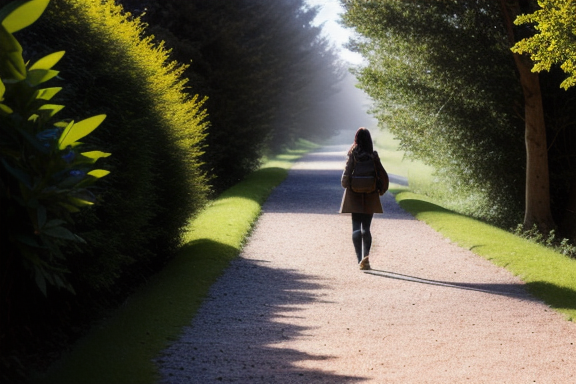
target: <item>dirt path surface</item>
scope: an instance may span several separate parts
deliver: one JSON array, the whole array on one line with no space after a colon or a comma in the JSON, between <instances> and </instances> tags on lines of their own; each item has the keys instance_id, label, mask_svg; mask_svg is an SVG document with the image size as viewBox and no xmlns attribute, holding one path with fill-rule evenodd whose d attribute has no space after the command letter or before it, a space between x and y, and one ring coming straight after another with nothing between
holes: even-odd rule
<instances>
[{"instance_id":1,"label":"dirt path surface","mask_svg":"<svg viewBox=\"0 0 576 384\"><path fill-rule=\"evenodd\" d=\"M427 226L403 211L388 193L382 198L385 214L375 216L372 227L374 241L371 256L372 271L359 271L351 240L351 217L337 213L342 195L340 176L345 160L345 147L332 146L308 155L293 167L287 179L273 193L263 208L263 213L243 252L214 286L198 314L183 334L157 361L162 377L160 383L532 383L576 383L576 326L526 293L521 281L506 271L471 253L452 244Z\"/></svg>"}]
</instances>

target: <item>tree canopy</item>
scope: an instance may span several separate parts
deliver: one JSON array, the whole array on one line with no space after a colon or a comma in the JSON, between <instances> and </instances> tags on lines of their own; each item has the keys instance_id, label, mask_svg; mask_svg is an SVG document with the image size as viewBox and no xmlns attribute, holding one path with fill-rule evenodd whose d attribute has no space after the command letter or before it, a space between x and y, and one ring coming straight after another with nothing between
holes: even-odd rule
<instances>
[{"instance_id":1,"label":"tree canopy","mask_svg":"<svg viewBox=\"0 0 576 384\"><path fill-rule=\"evenodd\" d=\"M460 1L456 2L436 1L342 1L346 10L344 24L354 28L361 36L350 45L365 57L367 64L356 69L360 85L374 100L373 113L383 128L389 129L400 139L401 147L413 158L420 159L436 168L442 181L450 185L458 200L479 217L510 224L517 219L521 210L524 175L522 122L514 111L522 94L514 72L514 66L502 27L499 6L495 2Z\"/></svg>"},{"instance_id":2,"label":"tree canopy","mask_svg":"<svg viewBox=\"0 0 576 384\"><path fill-rule=\"evenodd\" d=\"M534 62L533 71L549 71L553 65L558 65L569 76L559 85L565 89L576 85L576 0L537 0L540 8L532 13L518 16L515 21L515 25L528 24L533 25L537 33L516 43L512 49L515 53L528 53Z\"/></svg>"},{"instance_id":3,"label":"tree canopy","mask_svg":"<svg viewBox=\"0 0 576 384\"><path fill-rule=\"evenodd\" d=\"M549 63L565 60L563 70L568 71L574 58L574 34L573 2L500 1L358 1L341 1L345 8L344 23L355 28L360 36L349 44L365 57L367 64L356 69L362 88L375 100L373 112L382 126L391 130L398 138L409 156L420 159L436 168L441 182L451 187L444 203L450 207L508 227L519 222L530 228L534 225L544 232L556 228L556 222L564 236L576 239L576 174L574 165L576 158L576 115L573 107L576 97L573 87L566 91L559 88L562 72L558 66L546 66L550 71L538 75L529 56L511 52L510 48L519 42L521 47L530 42L534 49L548 50L539 60L550 59ZM539 20L543 34L535 35L536 29L522 24L526 20ZM570 77L561 84L570 84Z\"/></svg>"}]
</instances>

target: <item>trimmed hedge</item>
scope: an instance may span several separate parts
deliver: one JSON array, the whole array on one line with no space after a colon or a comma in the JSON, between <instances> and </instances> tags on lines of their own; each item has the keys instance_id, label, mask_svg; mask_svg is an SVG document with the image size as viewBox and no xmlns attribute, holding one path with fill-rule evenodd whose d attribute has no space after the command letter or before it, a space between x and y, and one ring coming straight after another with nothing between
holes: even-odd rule
<instances>
[{"instance_id":1,"label":"trimmed hedge","mask_svg":"<svg viewBox=\"0 0 576 384\"><path fill-rule=\"evenodd\" d=\"M98 290L112 287L128 266L135 263L148 265L166 257L180 245L182 230L190 218L204 203L208 188L204 174L198 169L206 125L206 114L202 107L203 101L189 95L185 80L180 76L186 67L168 60L169 51L161 44L154 43L151 37L142 38L145 26L113 1L93 2L69 0L52 2L31 36L30 46L36 55L43 51L67 50L66 59L59 68L66 87L62 94L70 116L103 113L108 115L106 123L94 135L94 143L115 155L105 160L112 173L101 185L101 203L88 214L82 217L79 223L90 246L76 255L77 263L75 267L76 280L83 280L89 288ZM43 39L33 39L41 34Z\"/></svg>"},{"instance_id":2,"label":"trimmed hedge","mask_svg":"<svg viewBox=\"0 0 576 384\"><path fill-rule=\"evenodd\" d=\"M168 59L169 51L150 37L143 38L144 24L126 12L112 0L100 1L65 0L51 2L43 16L32 26L15 34L24 49L24 58L33 62L49 53L64 50L66 54L56 68L61 74L50 83L64 88L53 101L67 106L61 114L78 121L88 116L106 113L107 119L85 142L86 150L97 149L114 154L99 161L99 166L112 172L93 189L99 200L95 206L75 215L75 231L88 243L65 251L69 280L78 294L74 295L48 288L48 300L41 295L24 269L16 263L10 263L10 271L2 271L3 277L0 286L2 300L11 306L10 315L0 330L2 342L1 361L5 355L24 356L36 350L37 345L65 343L83 331L69 329L71 324L84 324L94 318L94 312L124 299L127 293L166 263L181 244L183 231L191 217L205 204L209 189L205 174L199 169L207 120L202 100L192 96L182 75L185 67ZM0 233L0 245L7 244ZM9 2L0 0L0 7Z\"/></svg>"}]
</instances>

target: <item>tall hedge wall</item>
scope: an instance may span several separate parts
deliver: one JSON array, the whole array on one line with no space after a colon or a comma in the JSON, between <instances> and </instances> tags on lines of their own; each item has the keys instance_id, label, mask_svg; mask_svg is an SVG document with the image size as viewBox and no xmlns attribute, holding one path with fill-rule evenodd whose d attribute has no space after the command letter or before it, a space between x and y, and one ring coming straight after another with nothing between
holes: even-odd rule
<instances>
[{"instance_id":1,"label":"tall hedge wall","mask_svg":"<svg viewBox=\"0 0 576 384\"><path fill-rule=\"evenodd\" d=\"M114 1L53 0L38 22L15 35L23 47L25 59L33 62L49 53L64 50L66 54L56 68L61 73L50 85L64 87L55 101L67 107L59 114L77 120L97 114L107 114L106 120L86 141L87 151L92 146L113 155L101 161L100 166L111 171L110 175L100 181L94 191L100 200L95 206L75 215L76 231L88 243L66 250L66 264L70 272L69 279L77 292L76 296L49 288L47 301L37 290L27 271L17 263L2 262L11 271L4 271L0 287L3 309L0 333L2 348L0 355L11 353L4 348L35 345L30 339L50 338L46 333L62 340L62 335L49 328L50 324L66 327L68 323L77 322L78 310L110 298L142 281L169 258L180 243L182 232L188 221L204 204L208 188L205 174L199 169L208 118L201 100L192 96L182 75L184 66L168 60L168 49L149 38L143 38L144 24L121 9ZM42 325L38 324L37 318L46 318ZM10 1L0 0L1 7ZM6 244L0 233L0 244Z\"/></svg>"}]
</instances>

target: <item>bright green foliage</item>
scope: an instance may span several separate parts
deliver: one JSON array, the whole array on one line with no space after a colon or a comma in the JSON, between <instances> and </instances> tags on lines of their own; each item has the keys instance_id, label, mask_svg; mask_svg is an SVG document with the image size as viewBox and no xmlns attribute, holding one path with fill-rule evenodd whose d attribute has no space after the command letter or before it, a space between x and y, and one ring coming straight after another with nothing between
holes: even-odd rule
<instances>
[{"instance_id":1,"label":"bright green foliage","mask_svg":"<svg viewBox=\"0 0 576 384\"><path fill-rule=\"evenodd\" d=\"M0 301L13 303L12 310L0 310L0 357L13 351L22 351L22 356L43 349L46 345L57 346L78 336L78 330L101 315L100 311L124 300L127 294L161 268L180 246L184 228L197 210L204 205L207 185L199 164L206 123L201 101L193 96L182 75L184 67L168 60L169 51L149 38L143 39L144 25L112 1L83 1L68 0L50 2L41 18L32 25L16 33L33 70L48 69L59 58L51 52L66 51L66 59L57 63L60 74L50 80L51 88L35 89L44 117L54 113L66 104L66 115L79 123L68 131L61 144L65 145L74 140L82 141L81 158L86 161L88 178L101 178L92 188L98 202L74 215L74 232L86 241L63 249L69 279L77 294L73 296L62 290L45 298L26 278L29 272L5 257L5 233L12 223L0 221L0 269L4 277L0 282ZM84 121L82 117L107 115L105 123L87 136L79 138L91 130L98 119ZM46 79L55 73L38 71L34 81ZM53 127L61 131L67 129L68 121ZM89 165L95 161L104 169L95 170ZM54 150L59 152L57 136L54 140ZM18 380L5 380L0 371L0 381L13 382ZM79 200L90 201L87 196L78 196ZM8 2L0 0L0 7ZM7 217L2 211L0 219Z\"/></svg>"},{"instance_id":2,"label":"bright green foliage","mask_svg":"<svg viewBox=\"0 0 576 384\"><path fill-rule=\"evenodd\" d=\"M451 204L465 207L466 212L485 219L514 225L521 212L524 173L523 122L516 118L513 103L521 97L521 92L514 74L514 68L502 29L502 23L498 1L396 1L352 0L341 2L347 11L343 16L346 26L354 27L360 37L350 45L365 57L367 64L356 69L360 85L374 101L372 112L383 128L387 128L399 139L401 148L413 159L421 160L439 170L437 175L450 191L447 198Z\"/></svg>"},{"instance_id":3,"label":"bright green foliage","mask_svg":"<svg viewBox=\"0 0 576 384\"><path fill-rule=\"evenodd\" d=\"M184 246L180 249L177 256L153 279L135 295L101 327L94 327L81 344L70 353L49 375L38 382L45 383L157 383L158 373L154 360L166 347L167 343L179 335L182 328L188 324L207 294L212 284L240 251L260 213L261 206L271 192L287 175L287 171L297 159L315 147L311 142L299 141L296 148L265 163L264 167L250 175L241 182L224 192L210 204L189 224Z\"/></svg>"},{"instance_id":4,"label":"bright green foliage","mask_svg":"<svg viewBox=\"0 0 576 384\"><path fill-rule=\"evenodd\" d=\"M0 126L0 209L3 232L3 258L12 259L18 254L27 269L31 270L38 288L46 295L48 284L73 290L66 277L68 267L61 247L71 242L84 242L66 227L73 223L70 214L94 203L96 197L86 188L110 172L103 170L93 170L95 160L111 155L103 152L82 152L82 143L77 141L88 135L102 123L106 115L100 115L77 122L70 120L52 121L54 116L64 106L48 103L62 88L38 88L59 73L53 69L65 52L57 52L44 57L28 67L24 63L21 46L11 33L28 26L38 19L48 4L48 0L14 1L0 12L2 23L0 30Z\"/></svg>"},{"instance_id":5,"label":"bright green foliage","mask_svg":"<svg viewBox=\"0 0 576 384\"><path fill-rule=\"evenodd\" d=\"M568 76L560 85L564 90L576 85L576 0L538 0L540 9L531 14L517 16L515 22L516 26L527 23L533 24L538 33L531 37L521 40L514 45L512 51L520 54L528 53L534 62L533 72L549 71L552 65L559 64L561 68Z\"/></svg>"},{"instance_id":6,"label":"bright green foliage","mask_svg":"<svg viewBox=\"0 0 576 384\"><path fill-rule=\"evenodd\" d=\"M105 160L112 173L100 184L105 188L100 195L104 203L95 206L77 220L77 226L89 245L70 255L71 269L77 290L84 292L114 290L116 285L129 286L165 263L180 245L182 232L189 219L204 203L208 187L199 166L206 124L206 114L198 97L193 96L182 75L186 67L169 60L169 52L162 43L156 43L153 38L144 36L145 26L139 19L126 12L115 1L68 1L51 2L45 15L26 38L32 42L30 50L42 56L47 49L67 49L67 58L62 68L68 86L60 95L73 115L104 113L108 116L106 125L90 135L99 145L103 144L115 155ZM62 140L76 140L75 133L71 132ZM96 151L87 151L93 160L101 155ZM43 40L34 44L34 35L44 36Z\"/></svg>"},{"instance_id":7,"label":"bright green foliage","mask_svg":"<svg viewBox=\"0 0 576 384\"><path fill-rule=\"evenodd\" d=\"M522 279L530 293L543 301L572 321L576 321L576 309L574 305L576 301L576 260L559 252L519 237L507 231L489 225L483 222L458 214L436 204L425 197L408 192L404 192L397 195L396 199L402 208L413 214L416 218L425 222L452 242L475 253L508 270Z\"/></svg>"}]
</instances>

